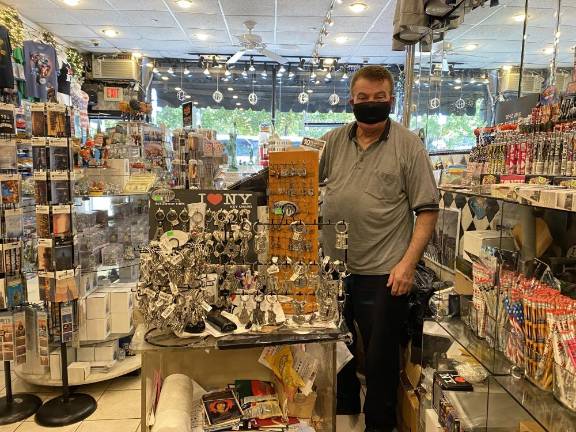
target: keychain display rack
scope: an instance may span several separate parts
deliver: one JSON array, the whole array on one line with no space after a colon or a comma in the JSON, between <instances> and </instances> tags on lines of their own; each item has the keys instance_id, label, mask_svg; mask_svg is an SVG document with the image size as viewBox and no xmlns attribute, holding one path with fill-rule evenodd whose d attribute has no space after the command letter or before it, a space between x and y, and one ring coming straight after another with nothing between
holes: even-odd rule
<instances>
[{"instance_id":1,"label":"keychain display rack","mask_svg":"<svg viewBox=\"0 0 576 432\"><path fill-rule=\"evenodd\" d=\"M0 193L1 197L0 208L0 275L0 307L4 312L0 312L0 325L1 341L0 352L4 365L6 395L0 399L0 425L16 423L34 415L42 405L41 399L33 394L23 393L13 394L12 387L11 363L20 364L26 362L26 346L27 332L25 307L27 300L25 277L23 273L23 257L22 242L24 233L23 218L21 176L18 169L17 148L15 134L15 106L7 104L0 104L0 116L2 123L0 127Z\"/></svg>"}]
</instances>

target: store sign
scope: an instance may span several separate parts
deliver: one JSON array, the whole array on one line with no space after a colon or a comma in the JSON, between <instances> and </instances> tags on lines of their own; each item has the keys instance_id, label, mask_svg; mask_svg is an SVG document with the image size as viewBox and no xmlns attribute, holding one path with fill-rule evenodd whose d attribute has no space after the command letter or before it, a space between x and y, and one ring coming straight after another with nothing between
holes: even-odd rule
<instances>
[{"instance_id":1,"label":"store sign","mask_svg":"<svg viewBox=\"0 0 576 432\"><path fill-rule=\"evenodd\" d=\"M123 88L119 87L104 87L104 99L105 101L114 102L119 102L123 100Z\"/></svg>"},{"instance_id":2,"label":"store sign","mask_svg":"<svg viewBox=\"0 0 576 432\"><path fill-rule=\"evenodd\" d=\"M193 122L193 114L192 116L193 110L193 103L191 102L187 102L182 105L183 121L183 127L191 127Z\"/></svg>"},{"instance_id":3,"label":"store sign","mask_svg":"<svg viewBox=\"0 0 576 432\"><path fill-rule=\"evenodd\" d=\"M495 113L494 124L498 124L506 122L511 122L515 121L519 118L528 116L532 111L532 109L538 104L540 95L538 94L531 94L533 95L524 96L520 98L497 103Z\"/></svg>"}]
</instances>

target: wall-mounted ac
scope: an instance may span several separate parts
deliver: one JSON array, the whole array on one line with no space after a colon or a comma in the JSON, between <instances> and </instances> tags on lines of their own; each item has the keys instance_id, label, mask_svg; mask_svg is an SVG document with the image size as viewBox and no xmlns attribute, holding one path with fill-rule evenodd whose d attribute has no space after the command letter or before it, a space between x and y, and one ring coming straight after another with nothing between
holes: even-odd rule
<instances>
[{"instance_id":1,"label":"wall-mounted ac","mask_svg":"<svg viewBox=\"0 0 576 432\"><path fill-rule=\"evenodd\" d=\"M518 92L519 78L520 74L516 71L504 71L499 74L499 88L501 92ZM539 75L530 73L526 73L523 75L522 86L522 94L535 93L541 93L544 78Z\"/></svg>"},{"instance_id":2,"label":"wall-mounted ac","mask_svg":"<svg viewBox=\"0 0 576 432\"><path fill-rule=\"evenodd\" d=\"M102 57L93 55L92 60L92 79L130 80L139 80L138 63L132 59L125 59Z\"/></svg>"}]
</instances>

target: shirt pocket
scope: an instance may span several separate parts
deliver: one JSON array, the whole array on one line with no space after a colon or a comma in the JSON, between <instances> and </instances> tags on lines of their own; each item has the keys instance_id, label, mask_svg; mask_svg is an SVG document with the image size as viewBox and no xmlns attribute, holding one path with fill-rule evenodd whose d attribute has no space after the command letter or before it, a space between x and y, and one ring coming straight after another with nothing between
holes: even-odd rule
<instances>
[{"instance_id":1,"label":"shirt pocket","mask_svg":"<svg viewBox=\"0 0 576 432\"><path fill-rule=\"evenodd\" d=\"M374 173L368 181L365 189L365 193L382 202L390 203L397 202L400 198L402 191L400 179L398 175L378 170L374 172Z\"/></svg>"}]
</instances>

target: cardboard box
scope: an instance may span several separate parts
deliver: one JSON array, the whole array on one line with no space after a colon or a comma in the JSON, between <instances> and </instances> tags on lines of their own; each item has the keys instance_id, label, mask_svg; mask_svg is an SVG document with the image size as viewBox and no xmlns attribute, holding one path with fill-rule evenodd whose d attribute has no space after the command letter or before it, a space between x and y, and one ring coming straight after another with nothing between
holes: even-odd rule
<instances>
[{"instance_id":1,"label":"cardboard box","mask_svg":"<svg viewBox=\"0 0 576 432\"><path fill-rule=\"evenodd\" d=\"M519 424L519 432L546 432L545 429L540 426L537 422L530 420L524 420L526 421L521 421Z\"/></svg>"},{"instance_id":2,"label":"cardboard box","mask_svg":"<svg viewBox=\"0 0 576 432\"><path fill-rule=\"evenodd\" d=\"M419 432L419 400L404 374L401 378L398 390L398 412L399 424L403 425L403 430L407 432Z\"/></svg>"},{"instance_id":3,"label":"cardboard box","mask_svg":"<svg viewBox=\"0 0 576 432\"><path fill-rule=\"evenodd\" d=\"M87 340L92 341L97 341L106 339L110 335L111 331L111 319L109 315L105 318L97 319L88 319L86 322L86 334Z\"/></svg>"},{"instance_id":4,"label":"cardboard box","mask_svg":"<svg viewBox=\"0 0 576 432\"><path fill-rule=\"evenodd\" d=\"M117 334L120 333L124 334L125 333L130 333L133 327L132 311L131 308L128 312L116 313L112 313L111 318L111 333Z\"/></svg>"},{"instance_id":5,"label":"cardboard box","mask_svg":"<svg viewBox=\"0 0 576 432\"><path fill-rule=\"evenodd\" d=\"M101 344L94 346L95 356L94 360L98 362L103 361L112 361L116 359L118 348L118 340L112 341Z\"/></svg>"},{"instance_id":6,"label":"cardboard box","mask_svg":"<svg viewBox=\"0 0 576 432\"><path fill-rule=\"evenodd\" d=\"M286 407L288 416L298 417L305 419L310 419L313 413L317 396L316 392L312 392L307 396L301 393L297 393L292 401L288 400L282 383L275 378L274 384L281 407L284 407L284 401L286 401Z\"/></svg>"},{"instance_id":7,"label":"cardboard box","mask_svg":"<svg viewBox=\"0 0 576 432\"><path fill-rule=\"evenodd\" d=\"M85 347L81 347L77 348L77 361L80 362L91 362L95 361L95 347L93 346L83 346Z\"/></svg>"},{"instance_id":8,"label":"cardboard box","mask_svg":"<svg viewBox=\"0 0 576 432\"><path fill-rule=\"evenodd\" d=\"M103 319L109 315L110 311L109 295L105 292L97 292L90 295L86 298L86 304L87 318L88 320ZM87 338L90 340L90 337Z\"/></svg>"},{"instance_id":9,"label":"cardboard box","mask_svg":"<svg viewBox=\"0 0 576 432\"><path fill-rule=\"evenodd\" d=\"M50 373L51 379L56 380L61 380L61 353L60 348L56 350L51 352L49 360L50 368ZM67 366L76 361L76 350L72 347L68 347L67 352Z\"/></svg>"},{"instance_id":10,"label":"cardboard box","mask_svg":"<svg viewBox=\"0 0 576 432\"><path fill-rule=\"evenodd\" d=\"M463 257L469 261L471 260L468 254L471 254L477 256L481 256L482 249L488 247L499 247L505 250L515 250L515 244L513 238L506 232L494 230L477 230L475 231L465 231L463 238L463 248L464 250Z\"/></svg>"},{"instance_id":11,"label":"cardboard box","mask_svg":"<svg viewBox=\"0 0 576 432\"><path fill-rule=\"evenodd\" d=\"M109 292L110 298L110 302L111 306L110 311L113 314L117 314L122 313L127 314L129 310L131 312L133 306L132 297L132 293L130 289L125 288L118 290L112 290Z\"/></svg>"},{"instance_id":12,"label":"cardboard box","mask_svg":"<svg viewBox=\"0 0 576 432\"><path fill-rule=\"evenodd\" d=\"M75 383L80 383L85 381L89 377L90 373L90 363L86 362L73 362L68 367L68 377L70 382Z\"/></svg>"},{"instance_id":13,"label":"cardboard box","mask_svg":"<svg viewBox=\"0 0 576 432\"><path fill-rule=\"evenodd\" d=\"M465 295L473 295L473 285L471 280L459 271L455 271L454 285L454 289L458 294Z\"/></svg>"}]
</instances>

